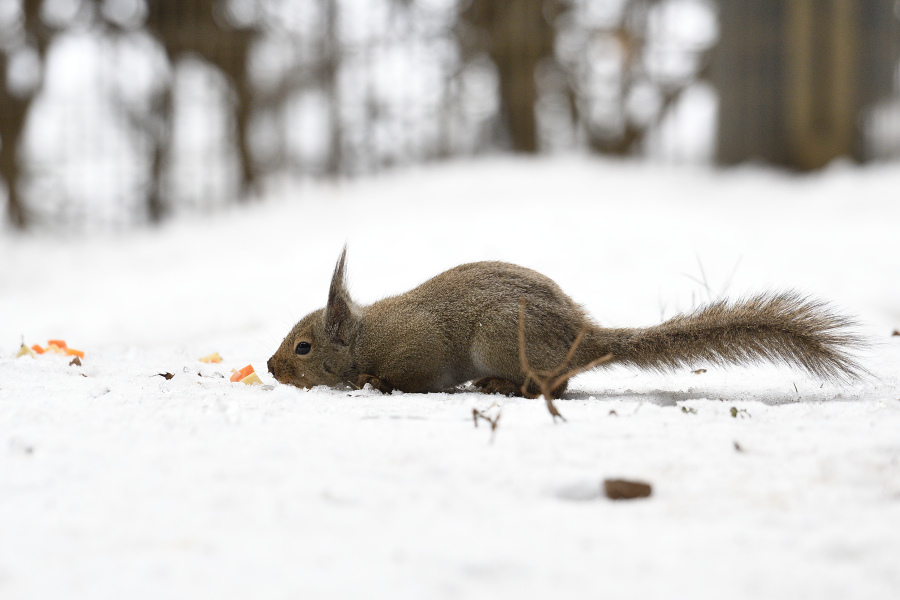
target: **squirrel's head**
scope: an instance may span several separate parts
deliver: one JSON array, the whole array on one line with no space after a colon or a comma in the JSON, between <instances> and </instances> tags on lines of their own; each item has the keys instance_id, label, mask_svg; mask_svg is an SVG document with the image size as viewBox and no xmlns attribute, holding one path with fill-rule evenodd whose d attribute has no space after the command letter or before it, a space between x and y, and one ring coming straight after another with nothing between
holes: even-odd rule
<instances>
[{"instance_id":1,"label":"squirrel's head","mask_svg":"<svg viewBox=\"0 0 900 600\"><path fill-rule=\"evenodd\" d=\"M352 349L359 330L360 319L357 308L350 298L346 285L345 268L346 246L336 265L330 287L327 306L309 314L295 325L268 362L268 369L279 382L307 388L319 385L337 386L355 381L355 366L353 362Z\"/></svg>"}]
</instances>

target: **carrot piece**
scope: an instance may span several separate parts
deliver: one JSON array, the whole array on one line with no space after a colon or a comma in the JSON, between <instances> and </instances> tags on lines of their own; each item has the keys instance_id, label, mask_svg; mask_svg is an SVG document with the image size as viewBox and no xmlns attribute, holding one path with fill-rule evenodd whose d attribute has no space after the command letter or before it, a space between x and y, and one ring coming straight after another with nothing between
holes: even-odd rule
<instances>
[{"instance_id":1,"label":"carrot piece","mask_svg":"<svg viewBox=\"0 0 900 600\"><path fill-rule=\"evenodd\" d=\"M43 354L45 351L40 345L34 344L31 348L35 353L39 354Z\"/></svg>"},{"instance_id":2,"label":"carrot piece","mask_svg":"<svg viewBox=\"0 0 900 600\"><path fill-rule=\"evenodd\" d=\"M48 340L48 346L53 345L57 346L58 348L62 350L66 350L67 349L67 345L65 341L61 340Z\"/></svg>"},{"instance_id":3,"label":"carrot piece","mask_svg":"<svg viewBox=\"0 0 900 600\"><path fill-rule=\"evenodd\" d=\"M238 382L255 372L251 364L239 370L234 372L230 378L230 381L234 382Z\"/></svg>"},{"instance_id":4,"label":"carrot piece","mask_svg":"<svg viewBox=\"0 0 900 600\"><path fill-rule=\"evenodd\" d=\"M80 358L84 358L85 354L83 351L78 350L70 348L66 348L65 351L66 355L71 355L76 356Z\"/></svg>"}]
</instances>

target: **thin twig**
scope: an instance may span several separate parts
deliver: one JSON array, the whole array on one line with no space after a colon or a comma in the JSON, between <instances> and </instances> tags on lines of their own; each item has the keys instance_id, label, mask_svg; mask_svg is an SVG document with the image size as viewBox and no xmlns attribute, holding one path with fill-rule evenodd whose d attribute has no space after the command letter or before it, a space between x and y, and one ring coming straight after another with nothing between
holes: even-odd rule
<instances>
[{"instance_id":1,"label":"thin twig","mask_svg":"<svg viewBox=\"0 0 900 600\"><path fill-rule=\"evenodd\" d=\"M576 337L562 363L558 366L556 370L559 371L566 369L573 358L587 330L586 328L582 328Z\"/></svg>"},{"instance_id":2,"label":"thin twig","mask_svg":"<svg viewBox=\"0 0 900 600\"><path fill-rule=\"evenodd\" d=\"M532 394L528 391L529 384L533 382L537 385L545 401L548 411L554 417L554 423L557 416L564 421L566 420L553 403L553 392L571 378L579 374L590 370L612 359L613 355L609 353L582 366L571 369L561 374L567 368L574 357L578 348L587 332L586 326L579 332L569 349L563 361L554 370L536 372L528 361L525 344L525 327L524 323L526 302L525 298L521 298L519 303L520 307L518 329L520 363L525 379L521 389L523 396L530 398L540 397Z\"/></svg>"},{"instance_id":3,"label":"thin twig","mask_svg":"<svg viewBox=\"0 0 900 600\"><path fill-rule=\"evenodd\" d=\"M484 411L480 411L474 408L472 411L473 415L473 420L475 428L478 428L478 419L483 419L489 423L491 427L491 435L490 442L493 443L495 435L501 415L499 410L495 417L491 418L490 416L486 415Z\"/></svg>"},{"instance_id":4,"label":"thin twig","mask_svg":"<svg viewBox=\"0 0 900 600\"><path fill-rule=\"evenodd\" d=\"M613 353L609 353L601 357L592 361L584 366L575 368L559 376L550 383L550 389L556 389L561 384L571 378L588 371L602 364L607 362L613 358Z\"/></svg>"}]
</instances>

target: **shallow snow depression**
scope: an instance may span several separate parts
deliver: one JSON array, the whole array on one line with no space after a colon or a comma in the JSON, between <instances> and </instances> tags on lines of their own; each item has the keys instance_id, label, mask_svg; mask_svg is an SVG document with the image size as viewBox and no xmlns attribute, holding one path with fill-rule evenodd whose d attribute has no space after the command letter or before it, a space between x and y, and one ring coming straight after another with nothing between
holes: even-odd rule
<instances>
[{"instance_id":1,"label":"shallow snow depression","mask_svg":"<svg viewBox=\"0 0 900 600\"><path fill-rule=\"evenodd\" d=\"M186 220L127 237L100 236L57 243L3 233L0 322L0 596L6 598L97 597L373 597L412 598L592 596L747 598L891 598L900 594L900 338L889 335L900 323L900 255L896 241L898 168L838 169L803 180L752 169L718 173L567 159L461 164L332 187L303 187L292 197L195 224ZM861 359L874 376L843 388L768 366L724 370L702 365L666 376L616 369L579 376L557 406L569 422L554 424L542 402L476 394L382 395L372 391L300 390L274 383L264 364L293 322L325 302L330 271L344 241L349 241L348 269L353 293L362 303L405 290L449 267L472 260L503 259L547 273L604 325L647 325L719 296L790 287L828 300L844 312L857 315L873 346ZM68 365L71 357L14 358L22 335L29 345L58 337L87 352L82 367ZM654 487L648 499L614 502L601 495L604 478L642 479ZM272 389L227 382L230 370L250 363ZM473 408L501 415L497 429L472 423ZM196 359L217 350L226 358L221 365L204 365Z\"/></svg>"}]
</instances>

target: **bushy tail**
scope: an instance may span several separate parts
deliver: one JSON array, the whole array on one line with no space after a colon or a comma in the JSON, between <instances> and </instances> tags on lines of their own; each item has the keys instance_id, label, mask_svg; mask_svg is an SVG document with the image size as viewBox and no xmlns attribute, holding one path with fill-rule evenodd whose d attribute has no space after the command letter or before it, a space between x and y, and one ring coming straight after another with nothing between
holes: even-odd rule
<instances>
[{"instance_id":1,"label":"bushy tail","mask_svg":"<svg viewBox=\"0 0 900 600\"><path fill-rule=\"evenodd\" d=\"M853 332L855 321L836 313L824 303L793 292L773 294L764 294L737 301L718 301L688 314L679 315L657 326L647 328L600 330L610 334L602 345L614 356L612 363L626 364L648 369L666 370L703 363L748 365L763 362L779 363L800 368L821 379L849 383L867 372L858 363L851 352L866 346L863 339Z\"/></svg>"}]
</instances>

